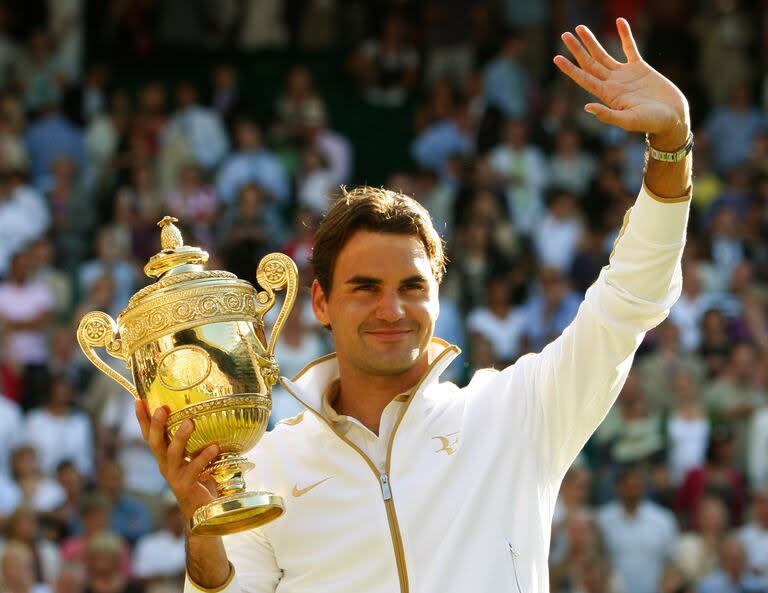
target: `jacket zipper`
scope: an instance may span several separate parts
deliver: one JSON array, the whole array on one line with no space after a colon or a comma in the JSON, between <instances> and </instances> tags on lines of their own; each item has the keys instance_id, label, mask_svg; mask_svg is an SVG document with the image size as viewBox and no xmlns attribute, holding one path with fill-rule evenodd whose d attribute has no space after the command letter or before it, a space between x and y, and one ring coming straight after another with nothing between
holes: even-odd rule
<instances>
[{"instance_id":1,"label":"jacket zipper","mask_svg":"<svg viewBox=\"0 0 768 593\"><path fill-rule=\"evenodd\" d=\"M403 544L392 496L389 477L392 450L396 432L411 402L425 380L442 359L450 352L455 352L457 347L449 347L441 352L413 390L413 395L409 398L399 416L392 430L388 444L385 466L385 472L381 473L373 462L357 445L335 430L331 423L315 410L304 402L282 381L283 387L298 401L317 416L333 433L357 452L369 466L379 481L381 489L391 535L400 585L400 593L409 593L409 584Z\"/></svg>"}]
</instances>

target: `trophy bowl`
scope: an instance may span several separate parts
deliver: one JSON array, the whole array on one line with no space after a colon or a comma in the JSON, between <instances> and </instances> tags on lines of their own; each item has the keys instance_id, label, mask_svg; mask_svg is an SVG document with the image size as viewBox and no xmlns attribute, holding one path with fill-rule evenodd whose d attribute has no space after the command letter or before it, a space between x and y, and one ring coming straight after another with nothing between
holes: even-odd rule
<instances>
[{"instance_id":1,"label":"trophy bowl","mask_svg":"<svg viewBox=\"0 0 768 593\"><path fill-rule=\"evenodd\" d=\"M166 437L169 441L187 418L195 424L184 453L190 458L212 444L218 444L219 453L205 470L216 483L217 498L197 510L190 520L191 532L202 535L222 535L250 529L272 521L285 511L281 496L268 491L246 492L244 474L254 466L242 455L255 446L265 433L271 409L271 388L278 379L279 369L274 357L274 346L297 295L298 275L294 262L286 255L275 253L263 257L257 269L257 281L262 290L228 272L203 270L209 254L195 247L186 246L172 216L160 220L162 250L145 265L146 274L159 280L135 293L116 321L101 311L90 312L81 319L77 332L77 339L88 360L137 398L145 401L150 414L160 407L167 407ZM276 303L276 292L283 289L287 292L268 341L264 331L264 316ZM125 362L132 375L133 383L105 363L94 349L103 347L110 355Z\"/></svg>"}]
</instances>

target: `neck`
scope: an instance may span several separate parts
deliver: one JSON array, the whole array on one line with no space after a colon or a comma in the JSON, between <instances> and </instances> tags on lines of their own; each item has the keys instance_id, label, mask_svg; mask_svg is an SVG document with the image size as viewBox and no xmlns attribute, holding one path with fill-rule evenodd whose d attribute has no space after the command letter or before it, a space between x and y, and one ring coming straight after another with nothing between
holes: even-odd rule
<instances>
[{"instance_id":1,"label":"neck","mask_svg":"<svg viewBox=\"0 0 768 593\"><path fill-rule=\"evenodd\" d=\"M333 406L337 413L354 417L366 426L370 430L378 435L381 416L386 406L399 394L409 390L422 378L428 367L428 363L426 353L420 360L404 373L393 375L372 375L358 369L350 367L339 361L340 369L340 393Z\"/></svg>"}]
</instances>

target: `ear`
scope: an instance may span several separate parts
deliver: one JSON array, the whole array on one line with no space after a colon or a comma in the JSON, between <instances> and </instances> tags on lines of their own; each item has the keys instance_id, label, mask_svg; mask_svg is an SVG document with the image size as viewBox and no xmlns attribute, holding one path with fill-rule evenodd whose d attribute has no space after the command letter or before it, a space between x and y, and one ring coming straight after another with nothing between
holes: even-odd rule
<instances>
[{"instance_id":1,"label":"ear","mask_svg":"<svg viewBox=\"0 0 768 593\"><path fill-rule=\"evenodd\" d=\"M317 319L322 325L327 327L330 326L330 319L327 308L327 298L325 293L316 278L311 285L311 299L313 311Z\"/></svg>"}]
</instances>

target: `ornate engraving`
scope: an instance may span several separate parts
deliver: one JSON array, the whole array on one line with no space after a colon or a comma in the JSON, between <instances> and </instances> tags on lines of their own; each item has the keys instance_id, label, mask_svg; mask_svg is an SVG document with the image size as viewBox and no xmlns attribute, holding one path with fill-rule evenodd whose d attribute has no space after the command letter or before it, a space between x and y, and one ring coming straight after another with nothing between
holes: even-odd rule
<instances>
[{"instance_id":1,"label":"ornate engraving","mask_svg":"<svg viewBox=\"0 0 768 593\"><path fill-rule=\"evenodd\" d=\"M134 294L129 301L128 305L122 315L139 305L143 299L153 292L169 286L194 280L215 279L232 279L237 280L237 276L229 272L221 271L202 271L200 272L190 272L175 274L159 280L156 282L143 288Z\"/></svg>"},{"instance_id":2,"label":"ornate engraving","mask_svg":"<svg viewBox=\"0 0 768 593\"><path fill-rule=\"evenodd\" d=\"M224 289L215 286L195 289L145 302L133 309L129 315L121 316L121 335L127 343L129 351L132 352L142 345L166 335L205 321L244 320L262 324L263 307L258 301L257 292L248 284L242 286L231 286Z\"/></svg>"},{"instance_id":3,"label":"ornate engraving","mask_svg":"<svg viewBox=\"0 0 768 593\"><path fill-rule=\"evenodd\" d=\"M182 422L188 418L197 418L211 412L231 409L235 410L252 407L255 408L262 408L267 411L271 411L272 403L269 397L258 395L240 395L217 398L205 401L185 407L171 414L167 420L167 425L169 430Z\"/></svg>"},{"instance_id":4,"label":"ornate engraving","mask_svg":"<svg viewBox=\"0 0 768 593\"><path fill-rule=\"evenodd\" d=\"M211 369L211 361L209 356L201 347L194 345L186 345L174 348L163 355L158 364L158 376L163 385L174 391L182 391L190 389L200 384L209 376Z\"/></svg>"}]
</instances>

